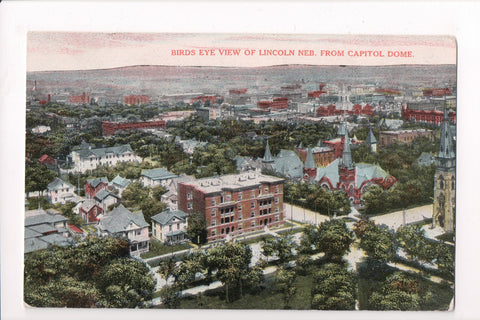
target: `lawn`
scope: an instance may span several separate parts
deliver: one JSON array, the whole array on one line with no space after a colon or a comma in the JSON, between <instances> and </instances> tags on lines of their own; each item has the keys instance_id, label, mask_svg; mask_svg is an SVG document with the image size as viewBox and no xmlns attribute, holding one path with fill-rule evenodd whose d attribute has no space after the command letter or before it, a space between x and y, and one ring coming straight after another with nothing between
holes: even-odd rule
<instances>
[{"instance_id":1,"label":"lawn","mask_svg":"<svg viewBox=\"0 0 480 320\"><path fill-rule=\"evenodd\" d=\"M246 293L243 297L239 297L228 304L225 299L225 292L222 288L198 295L184 298L180 300L180 308L183 309L284 309L283 298L282 294L276 290L274 276L270 275L266 277L263 289L255 293ZM310 305L312 284L311 276L298 276L295 283L297 290L296 294L290 301L289 306L291 309L304 310L310 309Z\"/></svg>"},{"instance_id":2,"label":"lawn","mask_svg":"<svg viewBox=\"0 0 480 320\"><path fill-rule=\"evenodd\" d=\"M192 247L186 244L169 245L165 245L155 240L151 240L150 243L150 248L149 252L140 255L142 259L146 259L158 256L175 252L187 249L191 249Z\"/></svg>"}]
</instances>

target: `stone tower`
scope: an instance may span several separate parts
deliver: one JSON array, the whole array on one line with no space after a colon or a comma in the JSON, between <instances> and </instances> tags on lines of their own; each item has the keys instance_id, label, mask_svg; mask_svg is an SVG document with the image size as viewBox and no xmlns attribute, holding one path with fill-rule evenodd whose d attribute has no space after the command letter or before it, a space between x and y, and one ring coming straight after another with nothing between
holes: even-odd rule
<instances>
[{"instance_id":1,"label":"stone tower","mask_svg":"<svg viewBox=\"0 0 480 320\"><path fill-rule=\"evenodd\" d=\"M440 226L447 232L453 232L455 229L455 212L456 194L455 190L456 174L456 163L455 148L453 144L453 137L450 126L450 123L446 107L445 106L444 117L441 127L441 131L439 152L436 158L436 167L434 187L433 223L433 227Z\"/></svg>"},{"instance_id":2,"label":"stone tower","mask_svg":"<svg viewBox=\"0 0 480 320\"><path fill-rule=\"evenodd\" d=\"M345 136L343 153L338 165L339 177L338 188L340 188L346 192L346 194L350 201L355 202L355 176L356 170L355 165L352 158L350 146L350 140L348 136L348 132L346 132Z\"/></svg>"}]
</instances>

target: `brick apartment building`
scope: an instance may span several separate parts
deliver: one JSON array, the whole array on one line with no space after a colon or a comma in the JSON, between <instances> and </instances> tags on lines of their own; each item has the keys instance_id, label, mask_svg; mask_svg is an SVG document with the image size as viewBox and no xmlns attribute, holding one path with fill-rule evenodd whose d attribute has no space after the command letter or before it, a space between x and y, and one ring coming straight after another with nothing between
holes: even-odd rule
<instances>
[{"instance_id":1,"label":"brick apartment building","mask_svg":"<svg viewBox=\"0 0 480 320\"><path fill-rule=\"evenodd\" d=\"M413 130L409 130L387 131L381 131L379 135L380 143L383 147L390 145L396 142L403 143L410 143L414 140L420 137L425 137L433 141L434 136L431 130L421 129L417 129Z\"/></svg>"},{"instance_id":2,"label":"brick apartment building","mask_svg":"<svg viewBox=\"0 0 480 320\"><path fill-rule=\"evenodd\" d=\"M179 183L178 188L178 208L187 213L199 212L205 217L207 223L208 241L225 238L229 235L236 235L261 229L283 223L284 218L283 189L284 180L276 177L264 175L253 172L209 178Z\"/></svg>"}]
</instances>

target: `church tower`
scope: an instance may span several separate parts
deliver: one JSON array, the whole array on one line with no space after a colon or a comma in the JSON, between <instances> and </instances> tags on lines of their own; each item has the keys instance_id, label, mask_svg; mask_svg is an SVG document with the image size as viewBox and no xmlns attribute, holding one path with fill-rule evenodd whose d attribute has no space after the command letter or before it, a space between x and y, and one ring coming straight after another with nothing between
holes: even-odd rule
<instances>
[{"instance_id":1,"label":"church tower","mask_svg":"<svg viewBox=\"0 0 480 320\"><path fill-rule=\"evenodd\" d=\"M376 153L377 149L377 141L371 129L370 128L366 141L367 146L369 146L372 153Z\"/></svg>"},{"instance_id":2,"label":"church tower","mask_svg":"<svg viewBox=\"0 0 480 320\"><path fill-rule=\"evenodd\" d=\"M352 158L350 146L350 140L348 136L348 132L346 132L345 136L343 153L338 165L339 175L339 183L338 188L344 190L346 194L350 201L355 203L355 176L356 170L355 165Z\"/></svg>"},{"instance_id":3,"label":"church tower","mask_svg":"<svg viewBox=\"0 0 480 320\"><path fill-rule=\"evenodd\" d=\"M313 156L312 148L308 146L308 150L305 163L304 168L303 170L305 179L311 179L316 177L317 170L315 162Z\"/></svg>"},{"instance_id":4,"label":"church tower","mask_svg":"<svg viewBox=\"0 0 480 320\"><path fill-rule=\"evenodd\" d=\"M450 127L450 123L447 110L445 106L444 117L441 127L441 131L439 152L436 158L436 167L434 187L433 221L433 227L440 226L447 232L453 232L455 228L455 208L456 198L455 185L456 163L455 148L453 144L453 137Z\"/></svg>"},{"instance_id":5,"label":"church tower","mask_svg":"<svg viewBox=\"0 0 480 320\"><path fill-rule=\"evenodd\" d=\"M267 139L266 148L263 159L263 163L273 163L274 161L274 160L270 151L268 140Z\"/></svg>"}]
</instances>

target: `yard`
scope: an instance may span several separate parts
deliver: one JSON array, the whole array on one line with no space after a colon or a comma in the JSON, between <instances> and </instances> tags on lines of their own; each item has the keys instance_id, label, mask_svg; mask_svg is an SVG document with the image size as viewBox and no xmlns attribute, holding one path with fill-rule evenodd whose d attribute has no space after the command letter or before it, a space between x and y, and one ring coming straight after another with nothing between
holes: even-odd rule
<instances>
[{"instance_id":1,"label":"yard","mask_svg":"<svg viewBox=\"0 0 480 320\"><path fill-rule=\"evenodd\" d=\"M171 253L192 248L190 245L186 244L169 245L165 245L157 241L152 239L150 242L150 248L149 252L140 255L141 258L146 259Z\"/></svg>"}]
</instances>

